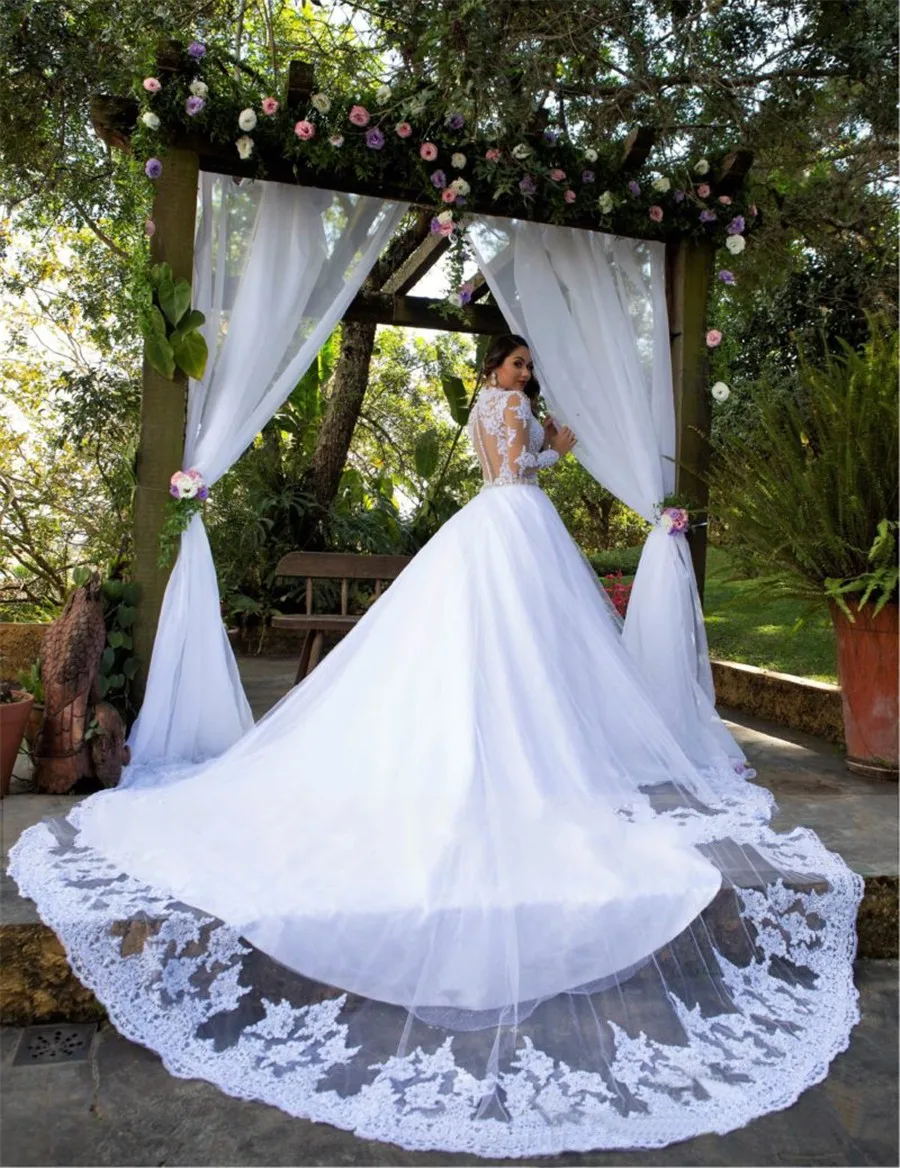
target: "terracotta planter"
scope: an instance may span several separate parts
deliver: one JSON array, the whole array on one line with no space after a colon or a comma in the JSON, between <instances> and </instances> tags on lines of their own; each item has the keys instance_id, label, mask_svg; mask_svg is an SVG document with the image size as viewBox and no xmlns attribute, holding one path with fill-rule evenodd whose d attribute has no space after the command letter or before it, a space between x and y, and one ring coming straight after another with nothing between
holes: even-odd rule
<instances>
[{"instance_id":1,"label":"terracotta planter","mask_svg":"<svg viewBox=\"0 0 900 1168\"><path fill-rule=\"evenodd\" d=\"M15 691L18 701L0 704L0 797L6 796L9 792L11 777L34 702L33 695L20 691Z\"/></svg>"},{"instance_id":2,"label":"terracotta planter","mask_svg":"<svg viewBox=\"0 0 900 1168\"><path fill-rule=\"evenodd\" d=\"M44 705L35 701L32 708L26 727L24 734L25 742L29 750L33 749L38 734L41 728L44 716Z\"/></svg>"},{"instance_id":3,"label":"terracotta planter","mask_svg":"<svg viewBox=\"0 0 900 1168\"><path fill-rule=\"evenodd\" d=\"M869 604L859 613L851 602L855 617L853 624L834 604L831 609L837 641L838 667L842 693L843 720L849 767L856 772L898 778L898 604L888 604L873 618L874 605Z\"/></svg>"}]
</instances>

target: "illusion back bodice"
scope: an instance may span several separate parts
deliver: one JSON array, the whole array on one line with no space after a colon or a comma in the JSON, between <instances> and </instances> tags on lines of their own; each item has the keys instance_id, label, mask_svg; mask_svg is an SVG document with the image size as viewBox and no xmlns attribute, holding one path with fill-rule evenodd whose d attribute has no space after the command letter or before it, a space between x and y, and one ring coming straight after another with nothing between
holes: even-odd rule
<instances>
[{"instance_id":1,"label":"illusion back bodice","mask_svg":"<svg viewBox=\"0 0 900 1168\"><path fill-rule=\"evenodd\" d=\"M532 415L531 406L525 394L519 390L485 387L479 395L470 415L468 432L481 465L485 486L509 485L535 482L538 470L555 462L559 455L553 450L541 451L544 435L543 428Z\"/></svg>"}]
</instances>

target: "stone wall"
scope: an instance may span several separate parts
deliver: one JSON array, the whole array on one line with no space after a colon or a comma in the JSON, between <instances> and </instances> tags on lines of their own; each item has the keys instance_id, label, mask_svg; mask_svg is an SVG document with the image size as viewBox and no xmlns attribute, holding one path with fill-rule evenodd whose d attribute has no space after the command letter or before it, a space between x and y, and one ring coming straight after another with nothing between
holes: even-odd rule
<instances>
[{"instance_id":1,"label":"stone wall","mask_svg":"<svg viewBox=\"0 0 900 1168\"><path fill-rule=\"evenodd\" d=\"M39 656L44 636L50 623L24 623L0 622L0 680L15 680L21 672L28 671Z\"/></svg>"},{"instance_id":2,"label":"stone wall","mask_svg":"<svg viewBox=\"0 0 900 1168\"><path fill-rule=\"evenodd\" d=\"M840 686L770 671L747 665L713 660L712 665L717 704L742 711L771 722L808 733L839 745L844 744Z\"/></svg>"}]
</instances>

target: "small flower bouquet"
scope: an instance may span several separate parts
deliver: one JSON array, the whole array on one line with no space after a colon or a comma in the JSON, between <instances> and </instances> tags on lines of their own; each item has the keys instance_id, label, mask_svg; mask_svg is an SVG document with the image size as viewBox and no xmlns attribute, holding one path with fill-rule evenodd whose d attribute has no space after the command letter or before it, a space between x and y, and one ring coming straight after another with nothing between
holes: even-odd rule
<instances>
[{"instance_id":1,"label":"small flower bouquet","mask_svg":"<svg viewBox=\"0 0 900 1168\"><path fill-rule=\"evenodd\" d=\"M680 496L668 495L657 507L657 525L669 535L677 535L686 534L692 526L692 515L697 509L691 502Z\"/></svg>"},{"instance_id":2,"label":"small flower bouquet","mask_svg":"<svg viewBox=\"0 0 900 1168\"><path fill-rule=\"evenodd\" d=\"M160 568L168 567L176 552L182 533L186 530L195 514L199 512L208 497L209 491L201 472L194 468L184 471L176 471L170 478L169 493L171 497L167 505L167 514L160 536L160 556L158 562Z\"/></svg>"}]
</instances>

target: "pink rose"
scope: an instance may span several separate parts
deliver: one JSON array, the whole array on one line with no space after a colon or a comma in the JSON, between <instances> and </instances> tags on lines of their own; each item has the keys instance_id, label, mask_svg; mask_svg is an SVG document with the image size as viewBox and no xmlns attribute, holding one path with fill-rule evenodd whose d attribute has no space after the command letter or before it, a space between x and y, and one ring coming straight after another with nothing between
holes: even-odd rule
<instances>
[{"instance_id":1,"label":"pink rose","mask_svg":"<svg viewBox=\"0 0 900 1168\"><path fill-rule=\"evenodd\" d=\"M494 148L486 150L485 158L488 162L495 163L499 161L501 157L501 150Z\"/></svg>"},{"instance_id":2,"label":"pink rose","mask_svg":"<svg viewBox=\"0 0 900 1168\"><path fill-rule=\"evenodd\" d=\"M756 217L758 213L757 208L755 204L751 204L749 208L749 212L750 217Z\"/></svg>"},{"instance_id":3,"label":"pink rose","mask_svg":"<svg viewBox=\"0 0 900 1168\"><path fill-rule=\"evenodd\" d=\"M143 88L150 93L157 93L161 88L161 83L156 77L148 77L143 80Z\"/></svg>"},{"instance_id":4,"label":"pink rose","mask_svg":"<svg viewBox=\"0 0 900 1168\"><path fill-rule=\"evenodd\" d=\"M279 108L279 103L275 98L267 97L262 100L261 105L262 110L265 115L271 116L275 114Z\"/></svg>"},{"instance_id":5,"label":"pink rose","mask_svg":"<svg viewBox=\"0 0 900 1168\"><path fill-rule=\"evenodd\" d=\"M649 210L649 217L656 222L661 222L664 216L663 208L658 205L653 205Z\"/></svg>"},{"instance_id":6,"label":"pink rose","mask_svg":"<svg viewBox=\"0 0 900 1168\"><path fill-rule=\"evenodd\" d=\"M150 218L145 220L144 228L145 234L149 237L153 236L156 230L155 222Z\"/></svg>"},{"instance_id":7,"label":"pink rose","mask_svg":"<svg viewBox=\"0 0 900 1168\"><path fill-rule=\"evenodd\" d=\"M722 195L718 197L718 202L723 205L731 205L732 201L731 197L726 195Z\"/></svg>"},{"instance_id":8,"label":"pink rose","mask_svg":"<svg viewBox=\"0 0 900 1168\"><path fill-rule=\"evenodd\" d=\"M703 183L705 184L700 184L697 188L697 195L701 198L705 198L709 197L711 190L710 185Z\"/></svg>"},{"instance_id":9,"label":"pink rose","mask_svg":"<svg viewBox=\"0 0 900 1168\"><path fill-rule=\"evenodd\" d=\"M431 233L446 237L452 234L454 230L454 224L451 218L446 223L442 223L439 218L436 217L431 220Z\"/></svg>"},{"instance_id":10,"label":"pink rose","mask_svg":"<svg viewBox=\"0 0 900 1168\"><path fill-rule=\"evenodd\" d=\"M437 158L438 150L436 146L430 142L426 142L421 145L419 151L420 157L426 161L433 161Z\"/></svg>"},{"instance_id":11,"label":"pink rose","mask_svg":"<svg viewBox=\"0 0 900 1168\"><path fill-rule=\"evenodd\" d=\"M445 188L442 193L442 200L444 203L451 204L455 202L457 198L457 192L451 188Z\"/></svg>"},{"instance_id":12,"label":"pink rose","mask_svg":"<svg viewBox=\"0 0 900 1168\"><path fill-rule=\"evenodd\" d=\"M302 120L295 123L294 131L297 137L302 140L310 140L315 136L316 130L314 125L307 120Z\"/></svg>"},{"instance_id":13,"label":"pink rose","mask_svg":"<svg viewBox=\"0 0 900 1168\"><path fill-rule=\"evenodd\" d=\"M354 105L349 112L349 119L352 124L361 127L365 127L370 121L371 116L364 106Z\"/></svg>"},{"instance_id":14,"label":"pink rose","mask_svg":"<svg viewBox=\"0 0 900 1168\"><path fill-rule=\"evenodd\" d=\"M566 203L571 204L575 202L577 197L575 192L571 189L565 190L564 198Z\"/></svg>"},{"instance_id":15,"label":"pink rose","mask_svg":"<svg viewBox=\"0 0 900 1168\"><path fill-rule=\"evenodd\" d=\"M395 131L398 136L404 139L412 135L412 128L409 122L401 122L395 127Z\"/></svg>"},{"instance_id":16,"label":"pink rose","mask_svg":"<svg viewBox=\"0 0 900 1168\"><path fill-rule=\"evenodd\" d=\"M550 179L557 182L563 181L566 177L565 173L562 169L556 168L550 171Z\"/></svg>"},{"instance_id":17,"label":"pink rose","mask_svg":"<svg viewBox=\"0 0 900 1168\"><path fill-rule=\"evenodd\" d=\"M710 329L706 335L706 345L711 348L719 345L722 339L722 333L716 329Z\"/></svg>"}]
</instances>

